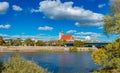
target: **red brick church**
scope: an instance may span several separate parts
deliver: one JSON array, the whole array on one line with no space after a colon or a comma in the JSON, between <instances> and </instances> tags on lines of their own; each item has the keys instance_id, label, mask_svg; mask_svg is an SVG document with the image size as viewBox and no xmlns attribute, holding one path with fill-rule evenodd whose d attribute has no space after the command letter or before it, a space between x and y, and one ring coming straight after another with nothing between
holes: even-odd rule
<instances>
[{"instance_id":1,"label":"red brick church","mask_svg":"<svg viewBox=\"0 0 120 73\"><path fill-rule=\"evenodd\" d=\"M74 41L74 37L73 36L69 34L70 35L64 35L63 31L62 33L61 31L59 34L59 40L61 40L65 41L63 40L68 41Z\"/></svg>"}]
</instances>

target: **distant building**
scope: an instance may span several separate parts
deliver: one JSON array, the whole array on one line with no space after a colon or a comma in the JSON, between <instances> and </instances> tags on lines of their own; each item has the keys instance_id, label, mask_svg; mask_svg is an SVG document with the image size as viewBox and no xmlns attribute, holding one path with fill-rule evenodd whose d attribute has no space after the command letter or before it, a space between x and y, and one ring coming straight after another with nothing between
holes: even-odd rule
<instances>
[{"instance_id":1,"label":"distant building","mask_svg":"<svg viewBox=\"0 0 120 73\"><path fill-rule=\"evenodd\" d=\"M70 35L64 35L63 31L62 33L61 31L59 34L59 40L68 41L74 41L74 37L73 36L69 34Z\"/></svg>"}]
</instances>

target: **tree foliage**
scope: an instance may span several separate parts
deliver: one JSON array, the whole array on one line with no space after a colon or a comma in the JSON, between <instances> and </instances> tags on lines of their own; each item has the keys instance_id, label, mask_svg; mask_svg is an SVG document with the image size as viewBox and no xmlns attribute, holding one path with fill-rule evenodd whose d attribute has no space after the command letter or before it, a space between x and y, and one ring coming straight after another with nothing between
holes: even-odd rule
<instances>
[{"instance_id":1,"label":"tree foliage","mask_svg":"<svg viewBox=\"0 0 120 73\"><path fill-rule=\"evenodd\" d=\"M79 47L83 47L84 46L84 42L76 40L74 42L74 46Z\"/></svg>"},{"instance_id":2,"label":"tree foliage","mask_svg":"<svg viewBox=\"0 0 120 73\"><path fill-rule=\"evenodd\" d=\"M17 39L13 41L13 45L15 46L19 46L23 44L22 43L21 40Z\"/></svg>"},{"instance_id":3,"label":"tree foliage","mask_svg":"<svg viewBox=\"0 0 120 73\"><path fill-rule=\"evenodd\" d=\"M116 41L112 43L107 45L103 48L96 50L92 53L92 58L96 64L98 64L101 68L102 69L109 69L105 71L108 73L115 73L113 72L117 73L115 72L119 73L120 71L120 39L117 39Z\"/></svg>"},{"instance_id":4,"label":"tree foliage","mask_svg":"<svg viewBox=\"0 0 120 73\"><path fill-rule=\"evenodd\" d=\"M120 34L120 0L111 0L111 2L110 6L111 4L110 9L110 13L103 18L103 22L105 23L104 27L104 31L107 33L111 33L109 34L113 33L116 34Z\"/></svg>"},{"instance_id":5,"label":"tree foliage","mask_svg":"<svg viewBox=\"0 0 120 73\"><path fill-rule=\"evenodd\" d=\"M97 49L99 50L95 50L92 54L92 57L95 63L99 65L101 68L105 68L108 58L108 55L107 57L106 53L104 49Z\"/></svg>"},{"instance_id":6,"label":"tree foliage","mask_svg":"<svg viewBox=\"0 0 120 73\"><path fill-rule=\"evenodd\" d=\"M67 41L59 40L57 42L56 40L56 45L59 46L64 46L66 42Z\"/></svg>"},{"instance_id":7,"label":"tree foliage","mask_svg":"<svg viewBox=\"0 0 120 73\"><path fill-rule=\"evenodd\" d=\"M29 39L25 39L24 42L24 44L27 46L34 46L35 44L35 42L28 38Z\"/></svg>"},{"instance_id":8,"label":"tree foliage","mask_svg":"<svg viewBox=\"0 0 120 73\"><path fill-rule=\"evenodd\" d=\"M46 46L46 43L40 40L39 39L36 43L36 46Z\"/></svg>"},{"instance_id":9,"label":"tree foliage","mask_svg":"<svg viewBox=\"0 0 120 73\"><path fill-rule=\"evenodd\" d=\"M4 41L2 37L0 35L0 45L3 45Z\"/></svg>"}]
</instances>

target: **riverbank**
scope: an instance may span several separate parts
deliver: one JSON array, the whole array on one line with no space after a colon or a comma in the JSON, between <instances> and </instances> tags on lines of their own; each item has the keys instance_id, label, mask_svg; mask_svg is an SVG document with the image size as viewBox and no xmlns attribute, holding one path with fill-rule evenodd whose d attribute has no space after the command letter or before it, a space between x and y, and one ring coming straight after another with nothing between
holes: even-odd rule
<instances>
[{"instance_id":1,"label":"riverbank","mask_svg":"<svg viewBox=\"0 0 120 73\"><path fill-rule=\"evenodd\" d=\"M4 52L2 53L7 52L69 52L70 47L66 47L56 46L0 46L0 52ZM78 51L89 51L97 49L96 47L77 47Z\"/></svg>"}]
</instances>

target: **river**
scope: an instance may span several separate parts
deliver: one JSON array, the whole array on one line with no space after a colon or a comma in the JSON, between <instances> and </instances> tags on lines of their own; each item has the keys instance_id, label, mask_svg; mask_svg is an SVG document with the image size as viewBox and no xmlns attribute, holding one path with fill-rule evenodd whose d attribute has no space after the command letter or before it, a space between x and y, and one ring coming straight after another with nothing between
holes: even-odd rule
<instances>
[{"instance_id":1,"label":"river","mask_svg":"<svg viewBox=\"0 0 120 73\"><path fill-rule=\"evenodd\" d=\"M98 66L94 64L93 60L91 58L91 52L83 52L75 53L71 53L65 52L67 53L21 53L20 56L28 60L34 61L35 63L51 72L56 73L89 73L93 70L99 69L98 68ZM6 62L9 57L13 55L12 53L2 53L4 54L0 54L1 59L5 62Z\"/></svg>"}]
</instances>

